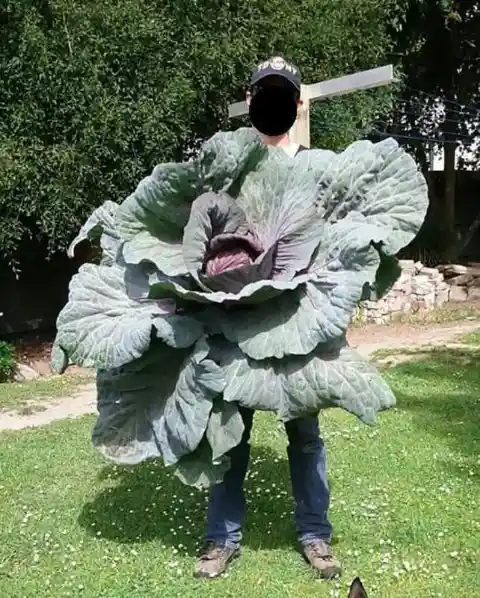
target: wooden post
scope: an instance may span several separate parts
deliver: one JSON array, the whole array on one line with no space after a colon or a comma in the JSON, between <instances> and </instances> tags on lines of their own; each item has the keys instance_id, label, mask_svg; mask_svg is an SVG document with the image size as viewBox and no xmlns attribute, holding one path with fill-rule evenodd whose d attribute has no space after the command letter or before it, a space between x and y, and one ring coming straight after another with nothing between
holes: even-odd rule
<instances>
[{"instance_id":1,"label":"wooden post","mask_svg":"<svg viewBox=\"0 0 480 598\"><path fill-rule=\"evenodd\" d=\"M310 91L309 86L303 85L301 87L301 95L300 97L303 103L299 106L298 111L297 118L295 123L290 131L290 138L293 142L306 147L310 147Z\"/></svg>"}]
</instances>

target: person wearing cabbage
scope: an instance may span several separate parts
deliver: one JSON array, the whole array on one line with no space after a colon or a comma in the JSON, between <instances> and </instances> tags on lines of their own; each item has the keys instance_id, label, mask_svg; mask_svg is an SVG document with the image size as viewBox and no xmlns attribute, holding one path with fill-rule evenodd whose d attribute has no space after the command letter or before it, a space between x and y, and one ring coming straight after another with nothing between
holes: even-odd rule
<instances>
[{"instance_id":1,"label":"person wearing cabbage","mask_svg":"<svg viewBox=\"0 0 480 598\"><path fill-rule=\"evenodd\" d=\"M375 424L377 412L395 405L395 397L376 369L347 345L346 330L359 300L381 298L400 274L395 255L415 237L423 222L427 207L427 187L412 158L391 138L378 143L357 141L339 153L323 150L295 151L285 135L260 135L256 129L242 128L233 132L220 132L204 143L197 157L189 162L159 164L120 205L108 200L91 215L72 244L70 254L81 240L99 240L103 255L99 264L85 263L71 281L68 301L58 318L52 364L61 373L70 363L97 368L98 418L92 434L93 444L109 459L128 466L159 456L185 484L201 488L212 487L206 539L215 540L203 557L216 558L221 550L221 573L238 550L244 506L242 489L248 458L248 439L254 410L274 411L286 425L299 538L303 545L321 550L316 565L325 577L339 572L339 564L329 551L328 493L324 456L316 419L320 410L332 407L343 408L367 424ZM290 64L283 70L277 59L257 71L287 72L291 82L298 74ZM214 576L205 563L196 573ZM259 95L253 104L258 108L266 96ZM280 140L277 147L268 143L268 137Z\"/></svg>"}]
</instances>

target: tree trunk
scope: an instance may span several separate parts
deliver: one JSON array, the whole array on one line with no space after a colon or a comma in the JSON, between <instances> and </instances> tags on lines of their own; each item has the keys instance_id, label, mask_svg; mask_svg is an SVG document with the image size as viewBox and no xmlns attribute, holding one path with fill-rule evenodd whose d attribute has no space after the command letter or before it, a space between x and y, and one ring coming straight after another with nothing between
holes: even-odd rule
<instances>
[{"instance_id":1,"label":"tree trunk","mask_svg":"<svg viewBox=\"0 0 480 598\"><path fill-rule=\"evenodd\" d=\"M459 51L459 47L457 31L457 22L453 18L448 21L447 28L450 40L450 49L447 67L450 75L450 89L446 90L445 119L443 124L444 138L444 182L445 186L444 195L444 217L443 221L445 233L445 256L447 263L452 262L458 242L456 233L455 204L456 176L456 167L455 160L458 134L456 116L450 107L454 105L457 76L456 67Z\"/></svg>"},{"instance_id":2,"label":"tree trunk","mask_svg":"<svg viewBox=\"0 0 480 598\"><path fill-rule=\"evenodd\" d=\"M458 239L450 255L450 259L453 261L457 261L460 257L463 251L468 247L475 235L477 231L480 227L480 212L479 212L467 231L460 239Z\"/></svg>"},{"instance_id":3,"label":"tree trunk","mask_svg":"<svg viewBox=\"0 0 480 598\"><path fill-rule=\"evenodd\" d=\"M431 164L426 151L424 143L420 143L415 149L415 156L420 166L423 175L427 183L429 199L429 208L431 212L430 218L435 222L440 223L443 221L443 207L436 190L434 175Z\"/></svg>"},{"instance_id":4,"label":"tree trunk","mask_svg":"<svg viewBox=\"0 0 480 598\"><path fill-rule=\"evenodd\" d=\"M444 202L443 219L446 236L446 253L448 254L451 246L456 244L455 219L455 195L456 173L455 165L456 145L450 142L445 144L444 153L444 180L445 184L444 193Z\"/></svg>"}]
</instances>

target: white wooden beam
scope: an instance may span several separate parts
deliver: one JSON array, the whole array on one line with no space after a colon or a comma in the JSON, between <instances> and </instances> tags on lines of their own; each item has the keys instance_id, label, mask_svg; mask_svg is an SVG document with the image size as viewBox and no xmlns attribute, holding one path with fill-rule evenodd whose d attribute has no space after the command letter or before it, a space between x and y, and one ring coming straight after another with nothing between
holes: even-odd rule
<instances>
[{"instance_id":1,"label":"white wooden beam","mask_svg":"<svg viewBox=\"0 0 480 598\"><path fill-rule=\"evenodd\" d=\"M237 117L248 114L248 106L245 101L239 101L241 102L234 103L229 105L229 118Z\"/></svg>"},{"instance_id":2,"label":"white wooden beam","mask_svg":"<svg viewBox=\"0 0 480 598\"><path fill-rule=\"evenodd\" d=\"M349 75L309 85L309 89L310 99L313 101L326 98L330 98L351 93L357 91L370 89L390 84L394 81L393 68L392 64L381 67L359 72Z\"/></svg>"}]
</instances>

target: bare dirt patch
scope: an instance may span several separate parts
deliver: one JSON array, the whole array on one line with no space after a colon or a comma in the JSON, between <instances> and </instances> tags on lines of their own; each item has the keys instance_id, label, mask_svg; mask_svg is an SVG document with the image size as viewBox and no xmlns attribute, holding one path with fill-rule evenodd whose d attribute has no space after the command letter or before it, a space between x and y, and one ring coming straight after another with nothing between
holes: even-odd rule
<instances>
[{"instance_id":1,"label":"bare dirt patch","mask_svg":"<svg viewBox=\"0 0 480 598\"><path fill-rule=\"evenodd\" d=\"M82 416L96 411L96 398L95 383L80 386L75 392L68 396L60 397L54 400L41 403L41 410L36 410L32 413L28 414L24 414L12 411L0 413L0 430L16 430L31 427L36 427L46 425L57 420L74 418Z\"/></svg>"},{"instance_id":2,"label":"bare dirt patch","mask_svg":"<svg viewBox=\"0 0 480 598\"><path fill-rule=\"evenodd\" d=\"M468 333L480 328L480 323L470 321L453 325L448 323L426 328L405 324L393 324L385 326L371 325L360 328L352 328L348 334L348 339L353 348L366 358L371 358L372 354L379 350L402 350L405 361L415 355L419 355L454 340L458 335ZM78 387L76 392L68 396L60 397L50 402L42 402L42 410L27 415L11 412L0 413L0 430L16 430L29 427L43 426L59 419L74 418L96 412L96 398L95 383ZM410 351L409 347L423 345L416 351ZM398 355L396 364L403 358Z\"/></svg>"},{"instance_id":3,"label":"bare dirt patch","mask_svg":"<svg viewBox=\"0 0 480 598\"><path fill-rule=\"evenodd\" d=\"M423 328L414 325L402 324L393 324L385 326L373 325L368 325L361 328L352 328L347 334L349 342L362 356L367 357L380 349L394 349L416 345L436 345L451 341L458 335L474 331L480 328L480 322L466 322L453 325L449 323L437 325L433 327Z\"/></svg>"},{"instance_id":4,"label":"bare dirt patch","mask_svg":"<svg viewBox=\"0 0 480 598\"><path fill-rule=\"evenodd\" d=\"M15 349L16 360L18 364L22 364L31 368L41 377L49 376L53 373L50 364L51 352L56 333L55 330L28 332L9 341L12 343ZM84 374L89 371L74 365L68 366L67 373L80 374Z\"/></svg>"}]
</instances>

